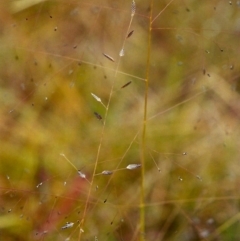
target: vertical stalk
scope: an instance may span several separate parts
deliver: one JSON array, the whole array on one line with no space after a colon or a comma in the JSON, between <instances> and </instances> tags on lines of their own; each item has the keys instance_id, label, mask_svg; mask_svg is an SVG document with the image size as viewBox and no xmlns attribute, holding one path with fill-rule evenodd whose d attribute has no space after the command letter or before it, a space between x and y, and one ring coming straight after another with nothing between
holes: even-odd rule
<instances>
[{"instance_id":1,"label":"vertical stalk","mask_svg":"<svg viewBox=\"0 0 240 241\"><path fill-rule=\"evenodd\" d=\"M142 167L141 170L141 188L140 207L140 240L143 241L145 240L145 182L145 169L146 141L146 127L147 117L148 97L149 81L150 75L149 77L150 71L151 45L152 19L153 1L154 0L151 1L149 21L148 40L148 51L147 60L146 67L147 65L146 71L145 92L144 103L143 124L142 129L141 150L140 154Z\"/></svg>"}]
</instances>

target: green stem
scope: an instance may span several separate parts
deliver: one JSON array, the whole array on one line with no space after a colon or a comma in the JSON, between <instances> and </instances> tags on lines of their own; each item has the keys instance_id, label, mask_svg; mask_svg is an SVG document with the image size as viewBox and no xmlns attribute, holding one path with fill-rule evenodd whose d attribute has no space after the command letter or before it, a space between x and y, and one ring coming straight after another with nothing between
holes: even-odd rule
<instances>
[{"instance_id":1,"label":"green stem","mask_svg":"<svg viewBox=\"0 0 240 241\"><path fill-rule=\"evenodd\" d=\"M149 79L150 66L151 42L152 22L152 18L153 0L151 2L151 10L149 20L148 48L147 63L146 73L145 90L144 104L143 125L142 131L141 152L141 160L142 166L141 171L142 169L141 176L141 189L140 208L140 240L143 241L145 240L145 182L145 164L146 144L146 131L147 115L148 99Z\"/></svg>"}]
</instances>

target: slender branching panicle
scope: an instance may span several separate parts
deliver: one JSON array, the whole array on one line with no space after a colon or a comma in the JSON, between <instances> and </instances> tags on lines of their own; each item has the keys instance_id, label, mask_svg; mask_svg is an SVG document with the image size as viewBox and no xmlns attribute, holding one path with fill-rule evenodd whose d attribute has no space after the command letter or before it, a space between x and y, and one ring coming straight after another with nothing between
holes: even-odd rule
<instances>
[{"instance_id":1,"label":"slender branching panicle","mask_svg":"<svg viewBox=\"0 0 240 241\"><path fill-rule=\"evenodd\" d=\"M0 99L0 147L0 240L64 241L107 240L111 241L194 240L208 241L219 240L239 240L239 167L240 106L239 49L239 13L240 1L227 1L191 0L185 1L169 0L165 1L143 0L114 1L84 0L26 1L8 1L0 7L1 24Z\"/></svg>"}]
</instances>

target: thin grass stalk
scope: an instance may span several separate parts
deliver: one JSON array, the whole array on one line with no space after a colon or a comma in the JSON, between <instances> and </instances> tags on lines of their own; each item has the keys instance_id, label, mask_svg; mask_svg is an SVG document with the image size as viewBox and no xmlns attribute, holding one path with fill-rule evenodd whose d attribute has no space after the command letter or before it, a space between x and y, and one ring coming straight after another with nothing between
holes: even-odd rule
<instances>
[{"instance_id":1,"label":"thin grass stalk","mask_svg":"<svg viewBox=\"0 0 240 241\"><path fill-rule=\"evenodd\" d=\"M143 121L142 132L141 148L140 155L142 167L141 170L141 186L140 207L140 240L143 241L145 240L145 164L146 158L145 160L146 152L146 129L147 117L148 97L149 82L150 74L150 68L151 48L151 44L152 38L151 40L152 28L152 18L153 4L153 0L151 2L151 7L149 19L148 47L147 60L146 67L147 65L146 72L145 90L144 105Z\"/></svg>"},{"instance_id":2,"label":"thin grass stalk","mask_svg":"<svg viewBox=\"0 0 240 241\"><path fill-rule=\"evenodd\" d=\"M96 174L97 167L99 162L99 158L102 145L103 139L105 132L106 123L110 105L116 80L121 59L119 56L116 67L114 71L115 72L112 84L111 90L109 96L108 102L106 108L105 117L104 115L102 130L99 145L98 147L96 159L93 171L92 178L90 184L84 209L83 213L83 217L79 225L79 230L78 241L80 241L82 236L82 232L85 221L86 216L89 203L89 200L91 195L94 178ZM131 23L132 25L133 18L135 14L135 1L133 0L132 3L133 4L132 7L134 6L134 10L133 8L132 11L129 24L126 33L126 35L123 42L122 49L120 50L123 50L126 42L128 32L130 31ZM111 57L105 54L103 55L111 60Z\"/></svg>"}]
</instances>

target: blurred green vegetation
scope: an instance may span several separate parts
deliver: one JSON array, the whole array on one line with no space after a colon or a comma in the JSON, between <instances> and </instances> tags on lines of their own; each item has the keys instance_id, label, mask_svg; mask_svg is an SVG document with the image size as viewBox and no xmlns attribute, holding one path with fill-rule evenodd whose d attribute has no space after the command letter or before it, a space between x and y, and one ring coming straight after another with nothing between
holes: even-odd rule
<instances>
[{"instance_id":1,"label":"blurred green vegetation","mask_svg":"<svg viewBox=\"0 0 240 241\"><path fill-rule=\"evenodd\" d=\"M0 10L0 99L1 103L0 118L1 149L0 176L0 236L2 240L78 240L82 231L82 240L137 240L141 234L148 240L239 240L239 185L240 181L239 154L239 117L240 113L239 96L239 62L240 1L200 1L196 0L154 1L152 31L149 31L150 1L136 1L136 12L130 29L135 31L125 42L125 55L119 60L119 55L130 20L131 1L92 0L88 1L33 1L21 0L2 3ZM141 178L141 169L127 170L127 165L140 163L140 151L146 72L148 67L150 72L146 145L146 175L144 179L146 199L146 233L139 234L139 205ZM106 106L112 93L106 120L104 106L93 98L92 93L101 98L102 103ZM152 37L150 54L147 47L149 33ZM113 175L100 175L103 170L115 171ZM93 173L99 150L99 158L95 177ZM115 63L104 57L103 52L114 58ZM67 222L74 223L73 227L62 229ZM102 116L104 120L97 120L94 111ZM78 227L84 217L83 231ZM77 170L86 175L86 179L80 177ZM130 81L130 86L120 88ZM149 53L151 62L146 62ZM91 186L90 198L88 195Z\"/></svg>"}]
</instances>

